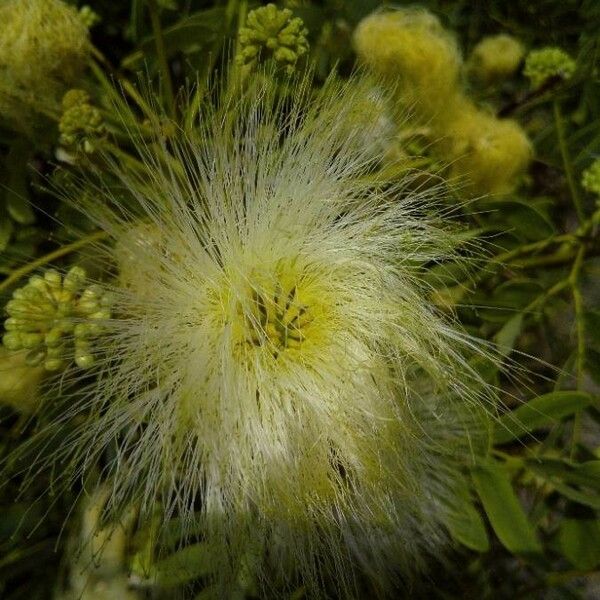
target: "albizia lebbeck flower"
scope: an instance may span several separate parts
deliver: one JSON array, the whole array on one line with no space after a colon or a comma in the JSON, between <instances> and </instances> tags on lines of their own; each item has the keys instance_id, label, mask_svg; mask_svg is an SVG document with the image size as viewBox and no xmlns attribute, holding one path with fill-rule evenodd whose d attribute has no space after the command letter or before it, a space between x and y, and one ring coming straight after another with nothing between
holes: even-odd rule
<instances>
[{"instance_id":1,"label":"albizia lebbeck flower","mask_svg":"<svg viewBox=\"0 0 600 600\"><path fill-rule=\"evenodd\" d=\"M268 589L276 581L304 583L309 594L319 595L330 584L342 597L354 593L357 571L373 577L376 591L385 589L388 574L416 572L430 555L437 555L448 535L444 530L466 489L460 474L481 441L481 385L463 355L475 344L430 306L423 268L455 254L458 238L437 213L440 189L420 190L414 177L390 184L373 177L374 153L363 130L378 119L364 114L365 82L329 83L315 93L306 79L282 99L267 79L201 110L193 132L149 140L140 133L136 146L142 159L138 167L112 162L112 177L121 183L85 195L84 211L110 238L99 249L120 272L111 289L113 317L105 323L103 342L97 349L96 378L71 399L67 415L78 415L81 425L51 460L72 460L78 475L101 461L113 485L109 503L115 510L133 501L147 515L156 505L220 549L214 556L218 584L231 586L248 553L253 553L257 579Z\"/></svg>"}]
</instances>

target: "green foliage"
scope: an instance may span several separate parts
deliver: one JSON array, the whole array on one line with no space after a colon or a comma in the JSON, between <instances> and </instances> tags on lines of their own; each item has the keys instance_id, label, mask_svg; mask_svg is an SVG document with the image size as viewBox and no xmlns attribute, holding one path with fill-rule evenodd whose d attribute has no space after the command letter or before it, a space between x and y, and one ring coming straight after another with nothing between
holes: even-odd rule
<instances>
[{"instance_id":1,"label":"green foliage","mask_svg":"<svg viewBox=\"0 0 600 600\"><path fill-rule=\"evenodd\" d=\"M474 364L488 381L498 386L501 400L488 459L471 469L472 485L460 491L462 505L453 509L449 533L454 543L447 564L435 567L421 594L429 598L590 598L591 579L600 566L600 308L599 176L600 132L600 4L594 0L557 0L474 3L468 0L426 0L421 3L454 32L466 56L487 35L510 34L530 52L524 70L469 91L474 100L496 116L515 118L533 141L535 160L515 192L449 207L465 227L465 241L485 246L487 254L466 273L451 264L431 265L428 281L440 310L454 311L468 332L498 345L498 363ZM139 157L127 138L132 132L144 138L149 129L160 131L167 149L174 127L191 133L201 100L212 93L212 82L236 75L228 60L237 54L246 65L266 53L292 71L310 64L321 81L334 69L345 78L355 65L350 36L359 20L386 2L355 0L288 1L271 8L243 0L129 1L91 0L81 12L95 46L84 77L74 83L86 90L78 102L44 116L48 123L32 134L28 123L0 123L0 298L7 317L20 307L8 301L39 269L52 267L67 272L78 264L107 281L111 273L96 273L93 256L94 224L84 223L75 209L46 190L52 177L76 178L75 159L87 178L108 184L105 161L110 160L139 173ZM31 493L39 499L32 509L33 496L18 497L20 475L0 486L0 596L9 600L50 597L74 552L59 534L80 489L47 492L51 474L42 472ZM174 597L183 590L198 598L218 598L220 592L210 585L211 555L220 550L208 547L196 531L196 542L161 555L140 541L143 523L127 550L134 593L158 586L157 597ZM58 308L55 302L41 332L13 319L6 329L23 326L38 337L12 345L15 351L24 347L57 369L76 356L84 367L91 359L90 340L94 331L77 330L73 318L49 341ZM426 131L406 131L402 158L410 157L423 171L416 186L436 184L442 164L429 152ZM4 461L13 447L32 438L33 429L7 407L0 406L0 446ZM138 72L146 72L160 93L149 99L138 83ZM108 317L98 288L87 313ZM175 518L164 526L163 536L177 541L182 533ZM125 212L129 210L127 194L114 186L114 194ZM178 90L192 82L187 113ZM239 599L253 596L252 584L240 584ZM391 167L382 160L381 168L406 173L406 162ZM424 140L414 152L409 141Z\"/></svg>"}]
</instances>

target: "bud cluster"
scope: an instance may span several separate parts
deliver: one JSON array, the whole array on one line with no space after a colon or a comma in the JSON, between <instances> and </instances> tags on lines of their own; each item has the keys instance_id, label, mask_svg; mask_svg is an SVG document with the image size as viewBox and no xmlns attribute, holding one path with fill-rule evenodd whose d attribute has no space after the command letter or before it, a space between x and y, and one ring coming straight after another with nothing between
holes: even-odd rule
<instances>
[{"instance_id":1,"label":"bud cluster","mask_svg":"<svg viewBox=\"0 0 600 600\"><path fill-rule=\"evenodd\" d=\"M25 286L16 290L6 306L8 317L5 322L6 333L3 338L3 344L9 351L28 350L25 361L32 366L43 365L47 371L57 371L67 366L72 352L76 364L82 368L88 368L95 362L91 346L93 337L102 331L102 322L110 318L110 297L100 286L94 285L85 288L86 273L81 267L72 267L64 277L54 269L47 270L43 276L34 275Z\"/></svg>"},{"instance_id":2,"label":"bud cluster","mask_svg":"<svg viewBox=\"0 0 600 600\"><path fill-rule=\"evenodd\" d=\"M65 94L62 101L63 112L59 123L60 139L61 144L68 147L81 147L87 154L94 151L93 139L103 134L105 130L103 119L99 109L92 105L89 96L84 90L72 89Z\"/></svg>"},{"instance_id":3,"label":"bud cluster","mask_svg":"<svg viewBox=\"0 0 600 600\"><path fill-rule=\"evenodd\" d=\"M273 58L276 62L285 67L286 72L290 74L295 70L295 65L299 58L307 52L308 46L307 36L308 32L300 18L292 16L292 11L288 9L279 10L273 3L251 11L248 15L246 26L240 29L239 37L241 49L237 59L239 63L251 66L259 60Z\"/></svg>"}]
</instances>

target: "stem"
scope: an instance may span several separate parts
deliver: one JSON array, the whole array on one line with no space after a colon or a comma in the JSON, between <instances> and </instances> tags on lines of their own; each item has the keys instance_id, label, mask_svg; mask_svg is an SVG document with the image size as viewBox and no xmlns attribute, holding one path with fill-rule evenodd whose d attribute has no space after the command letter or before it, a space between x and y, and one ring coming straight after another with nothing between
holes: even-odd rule
<instances>
[{"instance_id":1,"label":"stem","mask_svg":"<svg viewBox=\"0 0 600 600\"><path fill-rule=\"evenodd\" d=\"M132 83L126 78L120 75L112 66L108 60L94 46L92 51L94 56L99 63L109 71L112 77L138 106L149 120L153 123L156 123L158 119L157 115L143 98ZM119 104L123 108L122 112L123 116L127 114L127 106L124 102L122 96L108 80L101 68L93 61L89 61L92 70L100 83L111 95Z\"/></svg>"},{"instance_id":2,"label":"stem","mask_svg":"<svg viewBox=\"0 0 600 600\"><path fill-rule=\"evenodd\" d=\"M585 329L583 297L579 285L579 277L585 253L585 246L581 243L569 277L569 282L571 286L574 304L577 339L576 360L576 383L578 391L582 389L584 382L586 351L585 353ZM572 437L570 455L573 460L581 429L582 411L578 410L575 414Z\"/></svg>"},{"instance_id":3,"label":"stem","mask_svg":"<svg viewBox=\"0 0 600 600\"><path fill-rule=\"evenodd\" d=\"M0 283L0 293L4 291L13 284L39 267L51 262L75 251L91 243L108 237L108 233L104 231L98 231L76 241L61 247L35 260L12 272L4 281Z\"/></svg>"},{"instance_id":4,"label":"stem","mask_svg":"<svg viewBox=\"0 0 600 600\"><path fill-rule=\"evenodd\" d=\"M163 33L161 25L158 7L155 0L148 0L148 5L155 43L159 65L163 78L166 89L166 97L167 109L170 115L174 117L175 105L175 101L174 90L165 47Z\"/></svg>"},{"instance_id":5,"label":"stem","mask_svg":"<svg viewBox=\"0 0 600 600\"><path fill-rule=\"evenodd\" d=\"M553 105L556 130L565 173L567 180L572 200L580 223L584 223L585 217L580 197L577 190L568 148L566 141L564 129L564 124L561 112L560 105L558 100L554 100Z\"/></svg>"}]
</instances>

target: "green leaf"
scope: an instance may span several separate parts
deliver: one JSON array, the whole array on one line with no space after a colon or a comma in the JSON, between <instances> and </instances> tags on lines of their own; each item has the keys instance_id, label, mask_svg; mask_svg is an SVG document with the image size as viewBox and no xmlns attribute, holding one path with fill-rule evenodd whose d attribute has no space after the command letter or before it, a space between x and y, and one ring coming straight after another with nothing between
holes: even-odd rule
<instances>
[{"instance_id":1,"label":"green leaf","mask_svg":"<svg viewBox=\"0 0 600 600\"><path fill-rule=\"evenodd\" d=\"M197 543L186 547L178 551L153 565L150 571L150 579L155 581L159 586L166 587L175 587L186 583L198 578L206 576L212 573L214 564L211 546L205 543Z\"/></svg>"},{"instance_id":2,"label":"green leaf","mask_svg":"<svg viewBox=\"0 0 600 600\"><path fill-rule=\"evenodd\" d=\"M571 391L556 391L534 398L512 411L502 416L495 425L494 440L496 444L506 443L538 429L552 426L558 421L590 405L592 401L591 395L583 392Z\"/></svg>"},{"instance_id":3,"label":"green leaf","mask_svg":"<svg viewBox=\"0 0 600 600\"><path fill-rule=\"evenodd\" d=\"M511 317L497 333L495 337L495 341L498 347L500 354L505 357L509 355L513 349L516 341L521 331L523 323L524 315L523 313L518 313Z\"/></svg>"},{"instance_id":4,"label":"green leaf","mask_svg":"<svg viewBox=\"0 0 600 600\"><path fill-rule=\"evenodd\" d=\"M486 199L481 205L496 211L495 217L500 219L513 228L514 232L523 239L535 241L543 239L555 233L555 228L542 203L535 203L529 198L522 200L514 198L508 199Z\"/></svg>"},{"instance_id":5,"label":"green leaf","mask_svg":"<svg viewBox=\"0 0 600 600\"><path fill-rule=\"evenodd\" d=\"M578 475L587 481L587 485L600 491L600 460L593 460L591 461L587 461L577 465L576 469Z\"/></svg>"},{"instance_id":6,"label":"green leaf","mask_svg":"<svg viewBox=\"0 0 600 600\"><path fill-rule=\"evenodd\" d=\"M590 343L596 350L600 351L600 310L591 310L584 313L586 329L586 333Z\"/></svg>"},{"instance_id":7,"label":"green leaf","mask_svg":"<svg viewBox=\"0 0 600 600\"><path fill-rule=\"evenodd\" d=\"M31 225L35 220L35 216L31 207L29 198L28 173L28 162L30 154L30 149L29 144L20 140L13 144L6 158L6 166L7 176L6 180L5 201L8 212L13 220L22 225Z\"/></svg>"},{"instance_id":8,"label":"green leaf","mask_svg":"<svg viewBox=\"0 0 600 600\"><path fill-rule=\"evenodd\" d=\"M483 553L489 551L489 542L487 532L482 517L469 499L461 507L461 511L454 511L449 515L448 528L453 538L465 546L475 551Z\"/></svg>"},{"instance_id":9,"label":"green leaf","mask_svg":"<svg viewBox=\"0 0 600 600\"><path fill-rule=\"evenodd\" d=\"M10 241L14 228L13 223L6 212L1 211L2 207L0 205L0 252L3 252L7 247Z\"/></svg>"},{"instance_id":10,"label":"green leaf","mask_svg":"<svg viewBox=\"0 0 600 600\"><path fill-rule=\"evenodd\" d=\"M490 522L501 543L510 551L516 554L527 556L541 553L541 546L536 537L534 530L525 513L512 487L508 474L503 465L489 458L472 469L472 475L475 486Z\"/></svg>"},{"instance_id":11,"label":"green leaf","mask_svg":"<svg viewBox=\"0 0 600 600\"><path fill-rule=\"evenodd\" d=\"M173 25L164 29L163 34L166 52L169 57L179 51L186 53L193 52L207 48L211 45L220 37L224 37L225 33L224 29L226 21L224 7L215 7L210 9L199 11L185 17ZM122 64L123 68L134 69L141 67L145 61L156 57L156 49L154 39L150 37L142 42L137 50L123 59Z\"/></svg>"},{"instance_id":12,"label":"green leaf","mask_svg":"<svg viewBox=\"0 0 600 600\"><path fill-rule=\"evenodd\" d=\"M560 494L573 501L600 511L600 496L595 493L592 494L575 489L572 487L554 480L550 483Z\"/></svg>"},{"instance_id":13,"label":"green leaf","mask_svg":"<svg viewBox=\"0 0 600 600\"><path fill-rule=\"evenodd\" d=\"M583 570L590 570L600 565L600 522L596 519L575 519L565 518L561 523L558 538L559 546L562 553L576 568Z\"/></svg>"},{"instance_id":14,"label":"green leaf","mask_svg":"<svg viewBox=\"0 0 600 600\"><path fill-rule=\"evenodd\" d=\"M525 460L523 464L530 470L543 477L548 478L557 478L567 483L594 490L600 491L600 460L588 461L580 464L558 459L536 458Z\"/></svg>"},{"instance_id":15,"label":"green leaf","mask_svg":"<svg viewBox=\"0 0 600 600\"><path fill-rule=\"evenodd\" d=\"M600 510L600 472L600 461L594 461L578 464L563 460L541 458L543 459L530 459L523 461L524 466L529 470L545 480L555 490L570 500L589 507ZM578 486L577 488L571 486Z\"/></svg>"},{"instance_id":16,"label":"green leaf","mask_svg":"<svg viewBox=\"0 0 600 600\"><path fill-rule=\"evenodd\" d=\"M222 596L222 591L218 585L212 585L205 588L197 594L195 595L193 600L219 600Z\"/></svg>"}]
</instances>

